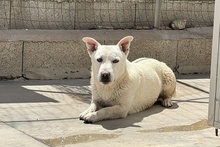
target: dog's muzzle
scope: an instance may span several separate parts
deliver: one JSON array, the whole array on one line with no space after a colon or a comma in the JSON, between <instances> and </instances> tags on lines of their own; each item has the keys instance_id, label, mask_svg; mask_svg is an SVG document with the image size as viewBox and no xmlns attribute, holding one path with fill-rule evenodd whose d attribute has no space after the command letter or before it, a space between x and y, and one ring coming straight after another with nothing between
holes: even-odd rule
<instances>
[{"instance_id":1,"label":"dog's muzzle","mask_svg":"<svg viewBox=\"0 0 220 147\"><path fill-rule=\"evenodd\" d=\"M110 78L111 80L110 73L108 72L102 72L101 75L101 79L100 79L102 83L107 84L111 81Z\"/></svg>"}]
</instances>

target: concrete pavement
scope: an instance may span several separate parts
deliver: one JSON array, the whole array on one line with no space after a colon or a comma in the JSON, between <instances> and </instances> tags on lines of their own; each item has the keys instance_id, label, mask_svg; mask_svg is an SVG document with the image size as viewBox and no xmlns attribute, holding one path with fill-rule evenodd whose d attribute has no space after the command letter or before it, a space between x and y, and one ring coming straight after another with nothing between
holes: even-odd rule
<instances>
[{"instance_id":1,"label":"concrete pavement","mask_svg":"<svg viewBox=\"0 0 220 147\"><path fill-rule=\"evenodd\" d=\"M99 122L94 124L85 124L78 119L79 114L87 108L90 102L91 93L90 93L89 79L60 80L41 80L43 81L17 79L12 81L0 81L0 146L7 147L37 147L52 146L56 147L89 146L101 147L106 146L124 146L141 147L152 146L156 147L167 146L191 146L196 147L211 146L220 146L220 138L215 136L214 128L207 125L208 112L209 80L208 76L202 77L198 75L183 76L178 78L177 89L177 94L173 101L175 105L170 108L164 108L157 104L145 111L129 116L124 119L111 120Z\"/></svg>"}]
</instances>

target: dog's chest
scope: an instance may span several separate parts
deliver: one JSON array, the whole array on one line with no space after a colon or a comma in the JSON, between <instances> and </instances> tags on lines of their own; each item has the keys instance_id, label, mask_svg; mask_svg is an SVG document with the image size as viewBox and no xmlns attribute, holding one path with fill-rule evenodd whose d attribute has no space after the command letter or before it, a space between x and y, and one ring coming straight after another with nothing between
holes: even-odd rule
<instances>
[{"instance_id":1,"label":"dog's chest","mask_svg":"<svg viewBox=\"0 0 220 147\"><path fill-rule=\"evenodd\" d=\"M112 106L120 103L120 98L117 94L117 91L107 90L98 90L97 92L98 98L97 96L96 100L100 105L105 107L110 106Z\"/></svg>"}]
</instances>

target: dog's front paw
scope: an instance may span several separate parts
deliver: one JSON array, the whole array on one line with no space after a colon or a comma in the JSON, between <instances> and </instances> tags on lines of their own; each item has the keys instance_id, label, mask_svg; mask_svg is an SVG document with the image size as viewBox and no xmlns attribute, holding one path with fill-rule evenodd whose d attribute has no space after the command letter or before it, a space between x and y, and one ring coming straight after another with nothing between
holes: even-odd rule
<instances>
[{"instance_id":1,"label":"dog's front paw","mask_svg":"<svg viewBox=\"0 0 220 147\"><path fill-rule=\"evenodd\" d=\"M84 117L89 113L91 112L87 110L83 112L79 115L79 119L81 120L84 120Z\"/></svg>"},{"instance_id":2,"label":"dog's front paw","mask_svg":"<svg viewBox=\"0 0 220 147\"><path fill-rule=\"evenodd\" d=\"M85 123L93 123L97 121L98 121L98 117L96 112L92 112L88 113L84 115L80 116L80 120L84 120Z\"/></svg>"}]
</instances>

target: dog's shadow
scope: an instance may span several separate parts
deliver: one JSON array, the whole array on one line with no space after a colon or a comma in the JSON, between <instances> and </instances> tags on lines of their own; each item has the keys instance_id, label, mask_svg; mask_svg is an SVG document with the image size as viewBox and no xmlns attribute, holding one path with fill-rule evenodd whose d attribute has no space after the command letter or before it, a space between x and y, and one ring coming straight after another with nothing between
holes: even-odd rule
<instances>
[{"instance_id":1,"label":"dog's shadow","mask_svg":"<svg viewBox=\"0 0 220 147\"><path fill-rule=\"evenodd\" d=\"M108 120L95 123L95 125L100 125L104 128L108 130L114 130L122 128L133 127L141 127L137 125L134 124L140 122L145 118L151 115L156 114L161 112L165 109L175 109L179 107L175 102L172 107L168 108L162 107L162 106L158 104L154 104L151 108L149 108L146 110L135 114L129 115L125 118L121 119Z\"/></svg>"}]
</instances>

